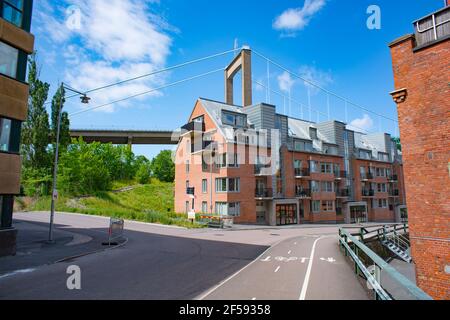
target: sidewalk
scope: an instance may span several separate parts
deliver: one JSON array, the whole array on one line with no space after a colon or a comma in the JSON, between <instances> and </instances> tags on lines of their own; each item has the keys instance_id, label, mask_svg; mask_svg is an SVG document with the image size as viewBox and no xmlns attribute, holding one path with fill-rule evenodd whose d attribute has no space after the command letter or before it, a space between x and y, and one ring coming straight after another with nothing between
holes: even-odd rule
<instances>
[{"instance_id":1,"label":"sidewalk","mask_svg":"<svg viewBox=\"0 0 450 320\"><path fill-rule=\"evenodd\" d=\"M26 220L14 220L14 227L18 230L17 245L17 252L16 256L4 257L0 258L0 277L16 272L20 271L33 269L45 265L52 264L65 259L85 255L106 249L102 244L108 239L107 231L108 225L103 229L76 229L70 226L61 225L55 224L54 235L54 244L47 244L49 228L47 223L24 221Z\"/></svg>"}]
</instances>

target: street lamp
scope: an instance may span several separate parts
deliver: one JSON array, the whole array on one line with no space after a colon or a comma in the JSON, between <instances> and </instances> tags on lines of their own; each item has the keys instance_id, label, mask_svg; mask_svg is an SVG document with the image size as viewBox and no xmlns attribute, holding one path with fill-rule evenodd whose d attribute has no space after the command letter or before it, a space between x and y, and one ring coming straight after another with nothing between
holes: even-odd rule
<instances>
[{"instance_id":1,"label":"street lamp","mask_svg":"<svg viewBox=\"0 0 450 320\"><path fill-rule=\"evenodd\" d=\"M54 226L55 204L58 195L57 190L57 174L58 170L59 150L60 133L63 104L63 100L65 99L65 89L73 92L80 95L81 103L84 104L88 104L91 98L89 98L86 94L72 88L68 86L61 82L60 91L62 96L60 97L59 106L57 128L56 142L55 153L54 165L53 180L52 197L51 206L50 223L49 232L49 238L48 242L53 244L53 230Z\"/></svg>"}]
</instances>

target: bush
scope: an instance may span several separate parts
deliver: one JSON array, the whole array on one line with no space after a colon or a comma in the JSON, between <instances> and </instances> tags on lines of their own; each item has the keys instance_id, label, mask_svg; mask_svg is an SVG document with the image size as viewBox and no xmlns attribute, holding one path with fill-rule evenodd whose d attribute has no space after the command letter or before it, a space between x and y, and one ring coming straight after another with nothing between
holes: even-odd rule
<instances>
[{"instance_id":1,"label":"bush","mask_svg":"<svg viewBox=\"0 0 450 320\"><path fill-rule=\"evenodd\" d=\"M150 182L151 176L151 168L149 164L150 163L142 163L139 167L136 174L136 181L140 184L147 184Z\"/></svg>"}]
</instances>

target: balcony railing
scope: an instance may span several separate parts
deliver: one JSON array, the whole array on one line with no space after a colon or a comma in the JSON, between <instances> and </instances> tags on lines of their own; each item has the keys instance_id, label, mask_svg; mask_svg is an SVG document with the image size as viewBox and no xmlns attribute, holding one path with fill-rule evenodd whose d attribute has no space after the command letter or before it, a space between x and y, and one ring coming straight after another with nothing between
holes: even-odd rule
<instances>
[{"instance_id":1,"label":"balcony railing","mask_svg":"<svg viewBox=\"0 0 450 320\"><path fill-rule=\"evenodd\" d=\"M299 198L310 198L311 196L311 190L309 189L296 188L296 197Z\"/></svg>"},{"instance_id":2,"label":"balcony railing","mask_svg":"<svg viewBox=\"0 0 450 320\"><path fill-rule=\"evenodd\" d=\"M201 143L195 142L195 143L191 145L191 153L196 153L203 152L207 150L211 150L212 151L214 150L215 142L213 141L202 141Z\"/></svg>"},{"instance_id":3,"label":"balcony railing","mask_svg":"<svg viewBox=\"0 0 450 320\"><path fill-rule=\"evenodd\" d=\"M337 190L336 192L336 196L339 197L350 197L350 190L346 189L340 189L342 190Z\"/></svg>"},{"instance_id":4,"label":"balcony railing","mask_svg":"<svg viewBox=\"0 0 450 320\"><path fill-rule=\"evenodd\" d=\"M389 181L398 181L398 175L393 175L389 177Z\"/></svg>"},{"instance_id":5,"label":"balcony railing","mask_svg":"<svg viewBox=\"0 0 450 320\"><path fill-rule=\"evenodd\" d=\"M311 171L308 169L295 168L295 176L298 177L309 177L311 175Z\"/></svg>"},{"instance_id":6,"label":"balcony railing","mask_svg":"<svg viewBox=\"0 0 450 320\"><path fill-rule=\"evenodd\" d=\"M255 191L255 197L258 198L273 198L273 189L269 188L257 188Z\"/></svg>"},{"instance_id":7,"label":"balcony railing","mask_svg":"<svg viewBox=\"0 0 450 320\"><path fill-rule=\"evenodd\" d=\"M371 173L364 173L366 174L361 174L361 179L364 180L372 180L374 179L374 175Z\"/></svg>"},{"instance_id":8,"label":"balcony railing","mask_svg":"<svg viewBox=\"0 0 450 320\"><path fill-rule=\"evenodd\" d=\"M362 190L362 196L365 197L374 197L375 195L375 191L373 190Z\"/></svg>"},{"instance_id":9,"label":"balcony railing","mask_svg":"<svg viewBox=\"0 0 450 320\"><path fill-rule=\"evenodd\" d=\"M337 180L338 179L346 179L348 175L346 171L335 171L334 174Z\"/></svg>"},{"instance_id":10,"label":"balcony railing","mask_svg":"<svg viewBox=\"0 0 450 320\"><path fill-rule=\"evenodd\" d=\"M271 166L269 165L255 165L254 171L255 175L263 175L267 169L271 168Z\"/></svg>"},{"instance_id":11,"label":"balcony railing","mask_svg":"<svg viewBox=\"0 0 450 320\"><path fill-rule=\"evenodd\" d=\"M204 133L206 130L205 123L201 122L191 122L180 128L182 129L184 134L195 132Z\"/></svg>"},{"instance_id":12,"label":"balcony railing","mask_svg":"<svg viewBox=\"0 0 450 320\"><path fill-rule=\"evenodd\" d=\"M390 190L389 193L390 196L398 197L400 193L399 194L399 190L395 189L394 190Z\"/></svg>"}]
</instances>

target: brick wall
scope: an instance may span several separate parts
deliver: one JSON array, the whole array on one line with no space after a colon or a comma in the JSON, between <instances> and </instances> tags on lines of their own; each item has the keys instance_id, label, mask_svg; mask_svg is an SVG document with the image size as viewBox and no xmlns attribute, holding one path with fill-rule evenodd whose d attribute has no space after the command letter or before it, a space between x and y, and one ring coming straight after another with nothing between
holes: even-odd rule
<instances>
[{"instance_id":1,"label":"brick wall","mask_svg":"<svg viewBox=\"0 0 450 320\"><path fill-rule=\"evenodd\" d=\"M450 265L450 189L449 168L450 146L450 98L449 94L450 72L450 41L447 40L414 52L414 37L404 37L390 45L392 58L396 90L407 89L406 101L397 100L403 151L405 181L411 234L413 258L416 264L418 285L435 299L450 299L450 275L445 272L446 265Z\"/></svg>"}]
</instances>

